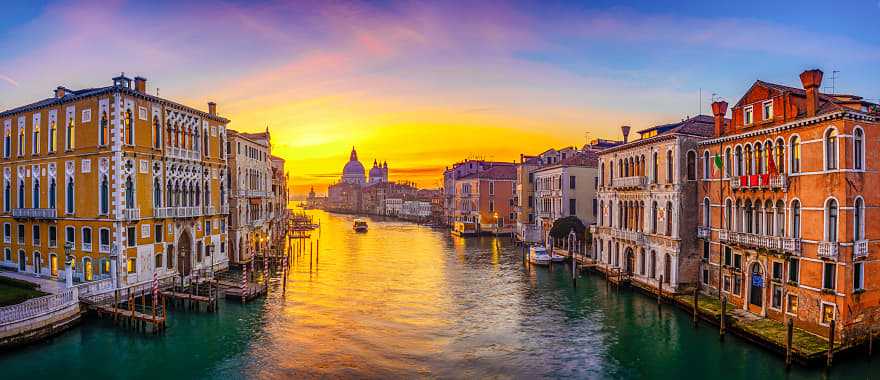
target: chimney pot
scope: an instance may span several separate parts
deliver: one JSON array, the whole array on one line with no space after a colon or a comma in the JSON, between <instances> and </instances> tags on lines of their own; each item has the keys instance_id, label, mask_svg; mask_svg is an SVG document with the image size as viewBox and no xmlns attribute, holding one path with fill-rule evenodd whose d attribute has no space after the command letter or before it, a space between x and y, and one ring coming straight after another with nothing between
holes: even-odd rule
<instances>
[{"instance_id":1,"label":"chimney pot","mask_svg":"<svg viewBox=\"0 0 880 380\"><path fill-rule=\"evenodd\" d=\"M621 126L621 130L623 135L623 142L626 143L628 142L628 137L631 127L629 126L623 125L625 126Z\"/></svg>"},{"instance_id":2,"label":"chimney pot","mask_svg":"<svg viewBox=\"0 0 880 380\"><path fill-rule=\"evenodd\" d=\"M210 115L216 115L216 103L214 102L208 102L208 110Z\"/></svg>"},{"instance_id":3,"label":"chimney pot","mask_svg":"<svg viewBox=\"0 0 880 380\"><path fill-rule=\"evenodd\" d=\"M817 68L812 70L807 70L801 73L800 76L801 81L806 93L807 103L807 117L814 117L817 113L819 98L819 89L821 85L823 76L823 72Z\"/></svg>"},{"instance_id":4,"label":"chimney pot","mask_svg":"<svg viewBox=\"0 0 880 380\"><path fill-rule=\"evenodd\" d=\"M139 76L134 78L135 82L135 90L142 93L146 93L146 78L144 78Z\"/></svg>"},{"instance_id":5,"label":"chimney pot","mask_svg":"<svg viewBox=\"0 0 880 380\"><path fill-rule=\"evenodd\" d=\"M722 135L724 131L724 116L726 115L728 104L726 101L717 101L712 103L711 107L713 112L714 120L714 128L715 136L718 137Z\"/></svg>"},{"instance_id":6,"label":"chimney pot","mask_svg":"<svg viewBox=\"0 0 880 380\"><path fill-rule=\"evenodd\" d=\"M64 97L66 93L66 89L62 86L58 86L55 90L55 96L56 98L60 98Z\"/></svg>"}]
</instances>

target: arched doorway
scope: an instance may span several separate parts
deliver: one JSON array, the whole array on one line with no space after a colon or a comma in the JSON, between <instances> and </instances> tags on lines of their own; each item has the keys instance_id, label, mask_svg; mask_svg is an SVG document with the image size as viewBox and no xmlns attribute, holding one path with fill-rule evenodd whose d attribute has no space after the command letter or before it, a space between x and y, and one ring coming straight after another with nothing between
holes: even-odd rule
<instances>
[{"instance_id":1,"label":"arched doorway","mask_svg":"<svg viewBox=\"0 0 880 380\"><path fill-rule=\"evenodd\" d=\"M42 264L40 254L36 251L33 256L33 265L34 273L39 274L41 273L42 269Z\"/></svg>"},{"instance_id":2,"label":"arched doorway","mask_svg":"<svg viewBox=\"0 0 880 380\"><path fill-rule=\"evenodd\" d=\"M177 246L178 268L179 273L183 276L187 276L191 273L192 265L191 259L192 251L192 241L188 231L184 230L180 235Z\"/></svg>"},{"instance_id":3,"label":"arched doorway","mask_svg":"<svg viewBox=\"0 0 880 380\"><path fill-rule=\"evenodd\" d=\"M762 269L759 263L756 262L751 265L749 283L750 281L749 290L749 311L759 314L763 312L763 294L764 282Z\"/></svg>"},{"instance_id":4,"label":"arched doorway","mask_svg":"<svg viewBox=\"0 0 880 380\"><path fill-rule=\"evenodd\" d=\"M19 267L19 271L23 272L26 271L26 255L24 251L19 251L18 259Z\"/></svg>"},{"instance_id":5,"label":"arched doorway","mask_svg":"<svg viewBox=\"0 0 880 380\"><path fill-rule=\"evenodd\" d=\"M664 283L669 284L671 281L671 256L668 254L665 255L664 272Z\"/></svg>"},{"instance_id":6,"label":"arched doorway","mask_svg":"<svg viewBox=\"0 0 880 380\"><path fill-rule=\"evenodd\" d=\"M627 247L625 251L625 272L628 276L633 274L634 266L634 254L632 248L628 247Z\"/></svg>"}]
</instances>

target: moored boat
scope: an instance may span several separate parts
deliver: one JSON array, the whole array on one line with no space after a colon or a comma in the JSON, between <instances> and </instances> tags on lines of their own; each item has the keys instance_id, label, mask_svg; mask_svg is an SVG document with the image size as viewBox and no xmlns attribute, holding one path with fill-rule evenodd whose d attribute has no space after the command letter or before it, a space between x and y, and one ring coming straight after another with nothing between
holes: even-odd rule
<instances>
[{"instance_id":1,"label":"moored boat","mask_svg":"<svg viewBox=\"0 0 880 380\"><path fill-rule=\"evenodd\" d=\"M355 219L353 223L353 228L355 232L367 232L368 228L367 222L365 220L361 219Z\"/></svg>"},{"instance_id":2,"label":"moored boat","mask_svg":"<svg viewBox=\"0 0 880 380\"><path fill-rule=\"evenodd\" d=\"M476 228L476 224L471 222L455 222L453 226L452 233L454 235L463 237L468 236L474 236L479 235Z\"/></svg>"},{"instance_id":3,"label":"moored boat","mask_svg":"<svg viewBox=\"0 0 880 380\"><path fill-rule=\"evenodd\" d=\"M533 246L529 248L529 262L535 265L549 265L551 261L551 256L547 252L546 248L539 246Z\"/></svg>"}]
</instances>

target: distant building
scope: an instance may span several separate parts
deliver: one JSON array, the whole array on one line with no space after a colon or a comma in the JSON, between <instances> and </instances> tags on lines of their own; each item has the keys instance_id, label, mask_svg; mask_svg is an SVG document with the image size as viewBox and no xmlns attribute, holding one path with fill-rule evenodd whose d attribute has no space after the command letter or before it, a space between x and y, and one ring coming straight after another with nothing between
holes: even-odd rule
<instances>
[{"instance_id":1,"label":"distant building","mask_svg":"<svg viewBox=\"0 0 880 380\"><path fill-rule=\"evenodd\" d=\"M514 186L516 179L516 169L514 164L485 163L484 170L474 171L455 178L454 183L454 194L452 202L452 222L458 221L476 223L479 233L512 234L514 229L516 217L514 210Z\"/></svg>"},{"instance_id":2,"label":"distant building","mask_svg":"<svg viewBox=\"0 0 880 380\"><path fill-rule=\"evenodd\" d=\"M461 220L461 205L455 203L456 192L459 187L457 181L461 178L485 171L497 167L513 167L514 163L477 160L466 160L454 164L451 168L446 168L443 174L444 220L445 224L450 225L457 220Z\"/></svg>"},{"instance_id":3,"label":"distant building","mask_svg":"<svg viewBox=\"0 0 880 380\"><path fill-rule=\"evenodd\" d=\"M555 221L561 218L569 216L576 216L586 227L596 222L597 214L597 200L596 195L598 175L598 158L596 153L592 151L585 152L575 151L570 155L558 162L535 169L533 173L535 189L534 193L536 213L538 217L537 224L545 241Z\"/></svg>"},{"instance_id":4,"label":"distant building","mask_svg":"<svg viewBox=\"0 0 880 380\"><path fill-rule=\"evenodd\" d=\"M270 154L269 132L250 134L229 130L229 150L227 158L231 173L229 178L230 190L230 240L229 259L232 263L241 264L250 262L255 251L269 239L268 221L274 196L270 191L271 177L269 158Z\"/></svg>"}]
</instances>

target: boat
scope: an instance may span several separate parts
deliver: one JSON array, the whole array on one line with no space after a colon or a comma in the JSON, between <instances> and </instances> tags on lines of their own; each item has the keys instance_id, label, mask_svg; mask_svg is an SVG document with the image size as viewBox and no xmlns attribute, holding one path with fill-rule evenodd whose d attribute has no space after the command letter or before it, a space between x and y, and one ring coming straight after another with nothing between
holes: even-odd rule
<instances>
[{"instance_id":1,"label":"boat","mask_svg":"<svg viewBox=\"0 0 880 380\"><path fill-rule=\"evenodd\" d=\"M529 262L535 265L549 265L551 261L551 257L547 252L546 248L539 246L532 246L529 250Z\"/></svg>"},{"instance_id":2,"label":"boat","mask_svg":"<svg viewBox=\"0 0 880 380\"><path fill-rule=\"evenodd\" d=\"M556 254L557 253L553 252L550 255L551 261L554 262L561 262L565 261L566 258L564 256Z\"/></svg>"},{"instance_id":3,"label":"boat","mask_svg":"<svg viewBox=\"0 0 880 380\"><path fill-rule=\"evenodd\" d=\"M365 220L361 219L355 219L353 223L353 228L355 232L367 232L368 228L367 222Z\"/></svg>"},{"instance_id":4,"label":"boat","mask_svg":"<svg viewBox=\"0 0 880 380\"><path fill-rule=\"evenodd\" d=\"M478 234L476 224L472 222L455 222L451 231L453 235L464 237L469 236L477 236Z\"/></svg>"}]
</instances>

